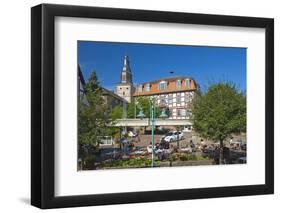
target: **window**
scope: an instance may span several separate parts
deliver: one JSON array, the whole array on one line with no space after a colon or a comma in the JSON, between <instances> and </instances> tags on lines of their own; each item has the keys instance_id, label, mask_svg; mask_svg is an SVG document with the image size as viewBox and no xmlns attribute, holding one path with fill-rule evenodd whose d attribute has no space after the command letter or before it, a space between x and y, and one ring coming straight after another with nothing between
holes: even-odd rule
<instances>
[{"instance_id":1,"label":"window","mask_svg":"<svg viewBox=\"0 0 281 213\"><path fill-rule=\"evenodd\" d=\"M169 97L169 104L172 104L173 102L173 98Z\"/></svg>"},{"instance_id":2,"label":"window","mask_svg":"<svg viewBox=\"0 0 281 213\"><path fill-rule=\"evenodd\" d=\"M178 95L177 94L176 101L178 104L181 103L181 97L182 96Z\"/></svg>"},{"instance_id":3,"label":"window","mask_svg":"<svg viewBox=\"0 0 281 213\"><path fill-rule=\"evenodd\" d=\"M185 84L186 82L186 87L189 88L190 88L190 79L186 79Z\"/></svg>"},{"instance_id":4,"label":"window","mask_svg":"<svg viewBox=\"0 0 281 213\"><path fill-rule=\"evenodd\" d=\"M165 103L167 103L165 98L163 97L161 97L160 100L160 105L162 106L167 104Z\"/></svg>"},{"instance_id":5,"label":"window","mask_svg":"<svg viewBox=\"0 0 281 213\"><path fill-rule=\"evenodd\" d=\"M179 116L186 116L186 109L178 109L177 114Z\"/></svg>"},{"instance_id":6,"label":"window","mask_svg":"<svg viewBox=\"0 0 281 213\"><path fill-rule=\"evenodd\" d=\"M181 82L182 84L181 80L176 80L176 86L177 88L181 88Z\"/></svg>"},{"instance_id":7,"label":"window","mask_svg":"<svg viewBox=\"0 0 281 213\"><path fill-rule=\"evenodd\" d=\"M145 86L147 92L151 91L150 90L150 84L146 84L146 88Z\"/></svg>"},{"instance_id":8,"label":"window","mask_svg":"<svg viewBox=\"0 0 281 213\"><path fill-rule=\"evenodd\" d=\"M186 115L189 120L192 116L192 113L189 111L188 112L187 110Z\"/></svg>"},{"instance_id":9,"label":"window","mask_svg":"<svg viewBox=\"0 0 281 213\"><path fill-rule=\"evenodd\" d=\"M167 89L167 82L165 81L161 81L158 85L158 90L163 90Z\"/></svg>"},{"instance_id":10,"label":"window","mask_svg":"<svg viewBox=\"0 0 281 213\"><path fill-rule=\"evenodd\" d=\"M169 94L168 99L169 104L172 104L173 102L173 95L171 94Z\"/></svg>"}]
</instances>

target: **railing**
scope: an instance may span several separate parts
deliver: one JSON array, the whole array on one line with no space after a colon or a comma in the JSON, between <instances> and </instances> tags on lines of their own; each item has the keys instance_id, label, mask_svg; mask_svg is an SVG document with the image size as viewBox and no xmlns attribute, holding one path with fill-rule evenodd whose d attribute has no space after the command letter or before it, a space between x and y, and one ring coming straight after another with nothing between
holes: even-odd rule
<instances>
[{"instance_id":1,"label":"railing","mask_svg":"<svg viewBox=\"0 0 281 213\"><path fill-rule=\"evenodd\" d=\"M122 127L127 126L135 126L133 127L140 126L149 126L150 119L146 118L144 119L118 119L111 125L114 126L118 126ZM193 123L191 119L155 119L155 126L180 126L193 125Z\"/></svg>"}]
</instances>

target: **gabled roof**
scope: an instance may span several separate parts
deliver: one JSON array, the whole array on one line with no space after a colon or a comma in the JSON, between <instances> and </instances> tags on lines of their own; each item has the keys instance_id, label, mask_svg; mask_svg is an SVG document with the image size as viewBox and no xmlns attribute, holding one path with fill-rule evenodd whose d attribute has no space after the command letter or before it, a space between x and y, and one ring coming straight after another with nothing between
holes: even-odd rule
<instances>
[{"instance_id":1,"label":"gabled roof","mask_svg":"<svg viewBox=\"0 0 281 213\"><path fill-rule=\"evenodd\" d=\"M136 86L136 89L133 95L135 97L142 96L146 96L159 94L172 93L176 92L193 91L197 91L199 88L197 84L193 78L185 76L176 76L172 77L162 78L160 79L148 82L143 83ZM161 82L164 81L168 84L166 88L160 90L159 87L159 83ZM150 89L148 90L144 89L144 90L139 91L140 86L143 87L145 87L145 85L150 85ZM186 79L189 79L191 81L191 85L187 87L184 82L185 82ZM181 86L179 87L177 87L176 82L177 80L181 80Z\"/></svg>"},{"instance_id":2,"label":"gabled roof","mask_svg":"<svg viewBox=\"0 0 281 213\"><path fill-rule=\"evenodd\" d=\"M138 84L138 85L142 85L149 84L158 83L162 81L173 82L171 81L180 80L190 79L194 81L194 79L190 77L184 76L176 76L172 77L160 78L161 79L151 81Z\"/></svg>"},{"instance_id":3,"label":"gabled roof","mask_svg":"<svg viewBox=\"0 0 281 213\"><path fill-rule=\"evenodd\" d=\"M114 93L114 92L102 87L102 93L103 95L107 95L115 98L121 101L128 103L125 99Z\"/></svg>"}]
</instances>

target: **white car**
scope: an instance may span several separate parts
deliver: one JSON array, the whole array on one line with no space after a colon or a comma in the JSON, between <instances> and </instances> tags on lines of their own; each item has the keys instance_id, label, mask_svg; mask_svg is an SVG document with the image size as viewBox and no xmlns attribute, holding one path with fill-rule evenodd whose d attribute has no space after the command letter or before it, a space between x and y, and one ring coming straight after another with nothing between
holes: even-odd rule
<instances>
[{"instance_id":1,"label":"white car","mask_svg":"<svg viewBox=\"0 0 281 213\"><path fill-rule=\"evenodd\" d=\"M166 135L161 138L163 140L167 142L171 142L176 141L179 139L180 140L184 139L183 133L179 131L180 132L174 131L172 132L170 132L166 134Z\"/></svg>"},{"instance_id":2,"label":"white car","mask_svg":"<svg viewBox=\"0 0 281 213\"><path fill-rule=\"evenodd\" d=\"M187 132L192 132L192 126L184 126L183 130L181 131L186 132L189 133Z\"/></svg>"},{"instance_id":3,"label":"white car","mask_svg":"<svg viewBox=\"0 0 281 213\"><path fill-rule=\"evenodd\" d=\"M184 148L180 148L181 152L192 153L192 151L193 151L191 147L186 147Z\"/></svg>"},{"instance_id":4,"label":"white car","mask_svg":"<svg viewBox=\"0 0 281 213\"><path fill-rule=\"evenodd\" d=\"M128 134L129 137L137 137L138 134L132 131L129 131Z\"/></svg>"}]
</instances>

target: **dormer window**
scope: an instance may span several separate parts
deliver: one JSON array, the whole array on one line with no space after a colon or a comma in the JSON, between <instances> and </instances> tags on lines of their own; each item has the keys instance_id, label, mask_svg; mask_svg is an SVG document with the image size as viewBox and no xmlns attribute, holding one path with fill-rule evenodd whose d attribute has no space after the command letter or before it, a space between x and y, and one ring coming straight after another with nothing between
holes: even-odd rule
<instances>
[{"instance_id":1,"label":"dormer window","mask_svg":"<svg viewBox=\"0 0 281 213\"><path fill-rule=\"evenodd\" d=\"M150 90L150 86L151 88L150 84L146 84L145 89L145 91L149 92Z\"/></svg>"},{"instance_id":2,"label":"dormer window","mask_svg":"<svg viewBox=\"0 0 281 213\"><path fill-rule=\"evenodd\" d=\"M182 83L180 79L176 80L176 86L177 88L181 88L181 85Z\"/></svg>"},{"instance_id":3,"label":"dormer window","mask_svg":"<svg viewBox=\"0 0 281 213\"><path fill-rule=\"evenodd\" d=\"M167 89L167 82L166 81L163 81L159 82L158 86L158 90L163 90Z\"/></svg>"},{"instance_id":4,"label":"dormer window","mask_svg":"<svg viewBox=\"0 0 281 213\"><path fill-rule=\"evenodd\" d=\"M186 88L190 88L190 79L186 79L185 82Z\"/></svg>"}]
</instances>

